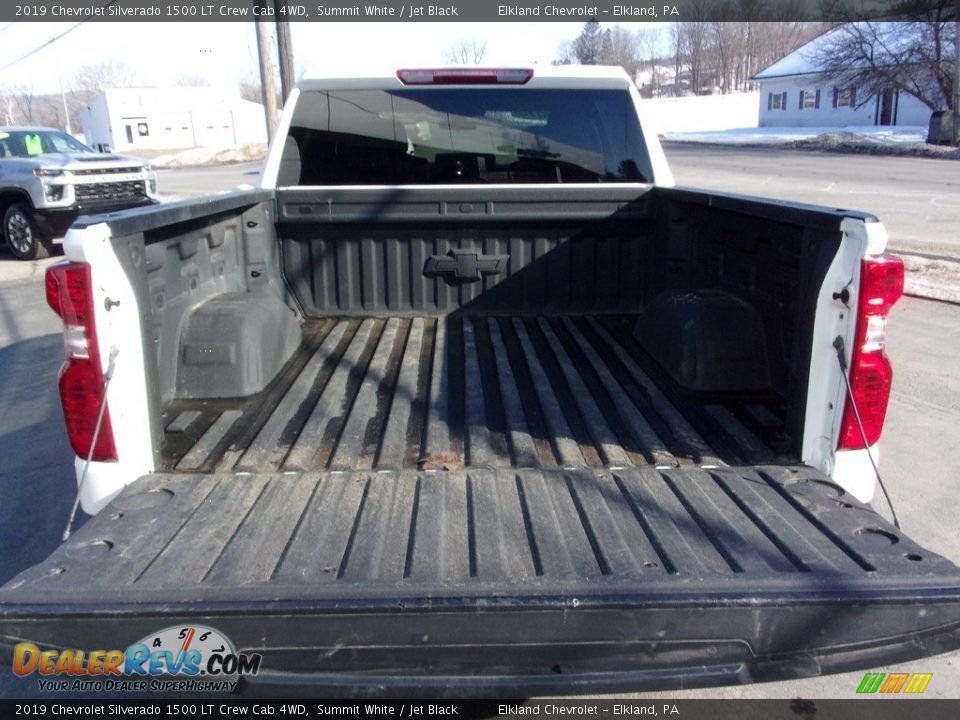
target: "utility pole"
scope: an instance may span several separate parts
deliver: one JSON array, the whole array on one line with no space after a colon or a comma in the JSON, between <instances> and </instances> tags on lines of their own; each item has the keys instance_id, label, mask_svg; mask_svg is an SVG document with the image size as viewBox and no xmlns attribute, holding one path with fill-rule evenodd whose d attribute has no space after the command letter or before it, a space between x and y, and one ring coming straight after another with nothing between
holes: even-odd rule
<instances>
[{"instance_id":1,"label":"utility pole","mask_svg":"<svg viewBox=\"0 0 960 720\"><path fill-rule=\"evenodd\" d=\"M72 135L72 132L68 107L62 81L62 77L58 70L58 79L60 92L64 114L65 126L65 131L68 135Z\"/></svg>"},{"instance_id":2,"label":"utility pole","mask_svg":"<svg viewBox=\"0 0 960 720\"><path fill-rule=\"evenodd\" d=\"M267 17L266 12L268 5L268 0L256 0L256 4L260 7L261 13L255 23L260 68L261 92L265 111L268 140L272 139L277 125L277 113L276 88L274 74L274 66L272 58L272 45L270 39L270 21L265 19L258 19Z\"/></svg>"},{"instance_id":3,"label":"utility pole","mask_svg":"<svg viewBox=\"0 0 960 720\"><path fill-rule=\"evenodd\" d=\"M276 29L280 64L281 94L285 103L295 84L292 40L290 26L286 12L280 13L281 7L285 7L286 0L277 0Z\"/></svg>"}]
</instances>

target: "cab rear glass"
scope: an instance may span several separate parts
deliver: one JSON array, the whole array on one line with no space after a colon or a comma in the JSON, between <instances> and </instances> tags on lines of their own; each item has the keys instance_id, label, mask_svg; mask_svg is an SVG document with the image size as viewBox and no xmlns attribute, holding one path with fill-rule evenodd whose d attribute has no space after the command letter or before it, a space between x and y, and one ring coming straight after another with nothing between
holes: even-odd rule
<instances>
[{"instance_id":1,"label":"cab rear glass","mask_svg":"<svg viewBox=\"0 0 960 720\"><path fill-rule=\"evenodd\" d=\"M280 186L449 184L454 183L634 183L652 180L650 164L630 93L619 90L574 90L511 88L443 88L391 90L305 91L299 97L284 150L278 182Z\"/></svg>"}]
</instances>

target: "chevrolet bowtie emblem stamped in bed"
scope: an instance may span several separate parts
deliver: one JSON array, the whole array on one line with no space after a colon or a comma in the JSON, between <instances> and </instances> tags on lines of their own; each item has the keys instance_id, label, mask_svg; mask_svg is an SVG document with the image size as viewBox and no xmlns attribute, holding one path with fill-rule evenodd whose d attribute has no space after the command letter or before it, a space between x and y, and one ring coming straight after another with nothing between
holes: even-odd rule
<instances>
[{"instance_id":1,"label":"chevrolet bowtie emblem stamped in bed","mask_svg":"<svg viewBox=\"0 0 960 720\"><path fill-rule=\"evenodd\" d=\"M433 255L426 260L423 271L424 276L435 277L445 276L444 279L450 284L478 281L484 275L495 275L503 271L506 267L510 255L483 255L468 249L451 249L447 255Z\"/></svg>"}]
</instances>

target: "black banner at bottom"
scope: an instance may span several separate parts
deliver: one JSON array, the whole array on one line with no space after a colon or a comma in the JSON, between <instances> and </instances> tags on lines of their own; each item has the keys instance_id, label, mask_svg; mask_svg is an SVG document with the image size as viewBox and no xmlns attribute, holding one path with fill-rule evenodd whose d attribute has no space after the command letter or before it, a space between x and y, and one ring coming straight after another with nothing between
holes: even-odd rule
<instances>
[{"instance_id":1,"label":"black banner at bottom","mask_svg":"<svg viewBox=\"0 0 960 720\"><path fill-rule=\"evenodd\" d=\"M661 699L642 698L620 699L464 700L364 701L207 699L182 701L154 700L87 700L47 698L35 701L0 700L0 718L103 717L203 718L240 717L276 718L382 718L649 718L693 720L843 720L869 712L871 720L899 720L906 717L919 720L953 720L960 712L960 699L884 698L875 696L848 700L808 700L802 699L764 700L741 699L721 700L677 700L666 695Z\"/></svg>"}]
</instances>

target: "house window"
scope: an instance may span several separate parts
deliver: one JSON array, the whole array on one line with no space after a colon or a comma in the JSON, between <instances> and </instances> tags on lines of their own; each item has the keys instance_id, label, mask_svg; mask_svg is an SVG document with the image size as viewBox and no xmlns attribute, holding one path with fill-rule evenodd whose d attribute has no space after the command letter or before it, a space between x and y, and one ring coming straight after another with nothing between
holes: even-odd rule
<instances>
[{"instance_id":1,"label":"house window","mask_svg":"<svg viewBox=\"0 0 960 720\"><path fill-rule=\"evenodd\" d=\"M812 91L807 91L805 90L800 92L800 103L799 105L800 109L816 109L820 107L820 90Z\"/></svg>"},{"instance_id":2,"label":"house window","mask_svg":"<svg viewBox=\"0 0 960 720\"><path fill-rule=\"evenodd\" d=\"M768 93L768 110L785 110L786 108L787 92L781 93Z\"/></svg>"},{"instance_id":3,"label":"house window","mask_svg":"<svg viewBox=\"0 0 960 720\"><path fill-rule=\"evenodd\" d=\"M138 134L141 136L149 136L149 129L147 123L138 123Z\"/></svg>"},{"instance_id":4,"label":"house window","mask_svg":"<svg viewBox=\"0 0 960 720\"><path fill-rule=\"evenodd\" d=\"M853 107L855 103L855 90L851 86L846 88L834 88L834 107Z\"/></svg>"}]
</instances>

